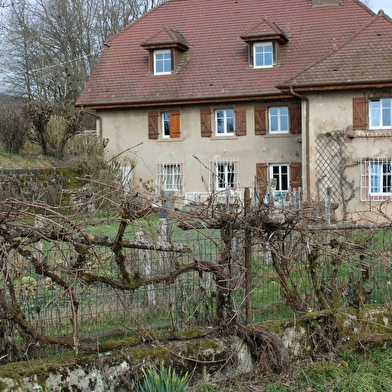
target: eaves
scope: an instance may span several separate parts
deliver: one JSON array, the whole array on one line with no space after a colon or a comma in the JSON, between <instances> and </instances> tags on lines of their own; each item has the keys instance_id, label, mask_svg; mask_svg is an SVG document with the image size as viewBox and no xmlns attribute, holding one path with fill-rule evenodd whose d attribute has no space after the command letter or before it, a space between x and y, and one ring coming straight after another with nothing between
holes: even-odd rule
<instances>
[{"instance_id":1,"label":"eaves","mask_svg":"<svg viewBox=\"0 0 392 392\"><path fill-rule=\"evenodd\" d=\"M261 94L245 96L218 97L212 98L201 98L189 99L171 100L149 101L127 102L115 102L111 103L107 102L97 103L85 103L76 105L76 109L113 109L138 108L151 107L172 106L195 105L217 104L226 103L241 102L262 101L282 99L292 99L292 95L285 92L281 92L274 94Z\"/></svg>"}]
</instances>

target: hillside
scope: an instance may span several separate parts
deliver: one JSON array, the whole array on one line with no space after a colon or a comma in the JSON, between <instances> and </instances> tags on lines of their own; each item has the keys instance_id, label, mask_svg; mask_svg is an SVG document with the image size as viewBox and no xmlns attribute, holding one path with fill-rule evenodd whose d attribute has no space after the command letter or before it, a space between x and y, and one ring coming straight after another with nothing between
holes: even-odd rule
<instances>
[{"instance_id":1,"label":"hillside","mask_svg":"<svg viewBox=\"0 0 392 392\"><path fill-rule=\"evenodd\" d=\"M43 156L43 155L36 151L25 151L20 154L11 154L6 152L0 148L0 169L17 169L36 168L59 167L69 166L69 162L65 159L66 160L59 160L52 157Z\"/></svg>"}]
</instances>

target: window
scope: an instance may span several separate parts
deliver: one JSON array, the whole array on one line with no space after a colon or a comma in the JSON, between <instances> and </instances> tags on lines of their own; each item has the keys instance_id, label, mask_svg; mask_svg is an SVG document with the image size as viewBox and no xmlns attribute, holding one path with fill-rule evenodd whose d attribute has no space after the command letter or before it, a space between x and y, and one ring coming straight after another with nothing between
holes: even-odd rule
<instances>
[{"instance_id":1,"label":"window","mask_svg":"<svg viewBox=\"0 0 392 392\"><path fill-rule=\"evenodd\" d=\"M234 133L234 110L232 109L226 109L224 110L215 110L215 115L216 135L233 135Z\"/></svg>"},{"instance_id":2,"label":"window","mask_svg":"<svg viewBox=\"0 0 392 392\"><path fill-rule=\"evenodd\" d=\"M392 195L392 159L367 159L362 162L361 167L361 200L384 200L389 199Z\"/></svg>"},{"instance_id":3,"label":"window","mask_svg":"<svg viewBox=\"0 0 392 392\"><path fill-rule=\"evenodd\" d=\"M297 190L302 187L302 167L301 162L291 162L290 164L284 163L279 163L269 164L264 162L262 163L256 163L256 175L255 179L259 194L262 198L267 192L269 192L272 185L274 185L276 191L283 192L291 190L292 191Z\"/></svg>"},{"instance_id":4,"label":"window","mask_svg":"<svg viewBox=\"0 0 392 392\"><path fill-rule=\"evenodd\" d=\"M282 192L289 191L290 182L289 181L289 165L287 164L272 164L269 166L270 174L270 179L272 182L273 178L276 182L276 191Z\"/></svg>"},{"instance_id":5,"label":"window","mask_svg":"<svg viewBox=\"0 0 392 392\"><path fill-rule=\"evenodd\" d=\"M161 126L162 130L162 138L178 138L181 136L180 133L180 114L178 110L172 110L174 111L166 112L162 112L161 115L162 122Z\"/></svg>"},{"instance_id":6,"label":"window","mask_svg":"<svg viewBox=\"0 0 392 392\"><path fill-rule=\"evenodd\" d=\"M171 162L167 163L157 163L156 191L158 195L161 191L171 191L179 194L183 194L184 181L183 168L183 162Z\"/></svg>"},{"instance_id":7,"label":"window","mask_svg":"<svg viewBox=\"0 0 392 392\"><path fill-rule=\"evenodd\" d=\"M177 138L177 139L181 137L180 124L180 110L171 110L173 111L161 112L148 112L148 135L149 139L170 138ZM159 117L161 118L159 121Z\"/></svg>"},{"instance_id":8,"label":"window","mask_svg":"<svg viewBox=\"0 0 392 392\"><path fill-rule=\"evenodd\" d=\"M239 164L237 159L227 159L229 160L210 161L211 172L213 175L210 181L211 190L221 191L228 189L236 189L239 185L239 171L238 173Z\"/></svg>"},{"instance_id":9,"label":"window","mask_svg":"<svg viewBox=\"0 0 392 392\"><path fill-rule=\"evenodd\" d=\"M169 74L171 73L172 67L172 60L171 51L169 50L158 50L154 52L154 74L158 75Z\"/></svg>"},{"instance_id":10,"label":"window","mask_svg":"<svg viewBox=\"0 0 392 392\"><path fill-rule=\"evenodd\" d=\"M254 68L272 67L274 63L274 47L272 42L266 42L264 43L257 43L253 45L253 58Z\"/></svg>"},{"instance_id":11,"label":"window","mask_svg":"<svg viewBox=\"0 0 392 392\"><path fill-rule=\"evenodd\" d=\"M234 163L219 163L217 164L216 165L216 189L220 190L223 189L233 188L235 187L235 183L234 179L235 175Z\"/></svg>"},{"instance_id":12,"label":"window","mask_svg":"<svg viewBox=\"0 0 392 392\"><path fill-rule=\"evenodd\" d=\"M392 128L392 98L384 98L382 99L374 100L370 100L369 105L369 113L370 117L369 120L370 128Z\"/></svg>"},{"instance_id":13,"label":"window","mask_svg":"<svg viewBox=\"0 0 392 392\"><path fill-rule=\"evenodd\" d=\"M289 133L289 111L288 107L270 107L269 110L269 133Z\"/></svg>"}]
</instances>

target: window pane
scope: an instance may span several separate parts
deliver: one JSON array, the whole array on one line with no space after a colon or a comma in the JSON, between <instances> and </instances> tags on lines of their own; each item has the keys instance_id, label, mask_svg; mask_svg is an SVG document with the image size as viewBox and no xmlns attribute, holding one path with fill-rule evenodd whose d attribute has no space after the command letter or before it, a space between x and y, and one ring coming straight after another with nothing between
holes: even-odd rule
<instances>
[{"instance_id":1,"label":"window pane","mask_svg":"<svg viewBox=\"0 0 392 392\"><path fill-rule=\"evenodd\" d=\"M235 187L234 178L234 165L235 164L231 163L227 165L227 181L228 185L230 188L234 188Z\"/></svg>"},{"instance_id":2,"label":"window pane","mask_svg":"<svg viewBox=\"0 0 392 392\"><path fill-rule=\"evenodd\" d=\"M224 133L224 112L223 110L219 110L217 111L216 112L217 129L217 133Z\"/></svg>"},{"instance_id":3,"label":"window pane","mask_svg":"<svg viewBox=\"0 0 392 392\"><path fill-rule=\"evenodd\" d=\"M170 135L170 113L168 112L163 112L162 115L162 120L163 136L169 137Z\"/></svg>"},{"instance_id":4,"label":"window pane","mask_svg":"<svg viewBox=\"0 0 392 392\"><path fill-rule=\"evenodd\" d=\"M217 188L220 189L224 189L225 187L225 165L221 164L218 164L217 167Z\"/></svg>"},{"instance_id":5,"label":"window pane","mask_svg":"<svg viewBox=\"0 0 392 392\"><path fill-rule=\"evenodd\" d=\"M380 126L380 101L371 101L371 105L370 103L371 109L371 125L372 127L376 127Z\"/></svg>"},{"instance_id":6,"label":"window pane","mask_svg":"<svg viewBox=\"0 0 392 392\"><path fill-rule=\"evenodd\" d=\"M268 46L270 47L266 47L265 52L265 64L263 65L272 65L273 63L273 59L272 46Z\"/></svg>"},{"instance_id":7,"label":"window pane","mask_svg":"<svg viewBox=\"0 0 392 392\"><path fill-rule=\"evenodd\" d=\"M371 192L374 193L380 193L381 191L381 165L375 164L371 164L370 167L370 182Z\"/></svg>"},{"instance_id":8,"label":"window pane","mask_svg":"<svg viewBox=\"0 0 392 392\"><path fill-rule=\"evenodd\" d=\"M383 164L383 192L386 193L390 193L391 191L391 162L389 162Z\"/></svg>"},{"instance_id":9,"label":"window pane","mask_svg":"<svg viewBox=\"0 0 392 392\"><path fill-rule=\"evenodd\" d=\"M288 109L287 107L283 107L281 108L280 109L280 115L281 125L280 130L283 131L288 131L289 128L288 123Z\"/></svg>"},{"instance_id":10,"label":"window pane","mask_svg":"<svg viewBox=\"0 0 392 392\"><path fill-rule=\"evenodd\" d=\"M391 99L383 99L381 100L382 106L382 126L391 126Z\"/></svg>"},{"instance_id":11,"label":"window pane","mask_svg":"<svg viewBox=\"0 0 392 392\"><path fill-rule=\"evenodd\" d=\"M233 133L234 131L234 111L232 110L226 110L226 132L229 133Z\"/></svg>"},{"instance_id":12,"label":"window pane","mask_svg":"<svg viewBox=\"0 0 392 392\"><path fill-rule=\"evenodd\" d=\"M279 121L278 112L278 108L270 108L270 131L274 132L275 131L279 131Z\"/></svg>"}]
</instances>

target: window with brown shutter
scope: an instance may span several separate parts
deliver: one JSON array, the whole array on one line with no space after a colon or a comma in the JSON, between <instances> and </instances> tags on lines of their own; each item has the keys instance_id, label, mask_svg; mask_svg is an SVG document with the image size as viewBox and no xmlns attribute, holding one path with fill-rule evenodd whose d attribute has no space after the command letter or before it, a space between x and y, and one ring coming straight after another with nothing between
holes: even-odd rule
<instances>
[{"instance_id":1,"label":"window with brown shutter","mask_svg":"<svg viewBox=\"0 0 392 392\"><path fill-rule=\"evenodd\" d=\"M290 184L291 192L293 189L297 189L301 187L302 187L302 166L300 162L292 162L290 165Z\"/></svg>"},{"instance_id":2,"label":"window with brown shutter","mask_svg":"<svg viewBox=\"0 0 392 392\"><path fill-rule=\"evenodd\" d=\"M367 129L368 121L368 106L367 99L363 97L359 98L353 98L353 128L357 130L365 130Z\"/></svg>"},{"instance_id":3,"label":"window with brown shutter","mask_svg":"<svg viewBox=\"0 0 392 392\"><path fill-rule=\"evenodd\" d=\"M207 108L209 109L202 109L200 110L201 130L201 136L204 137L211 137L212 133L211 114L212 114L211 109Z\"/></svg>"},{"instance_id":4,"label":"window with brown shutter","mask_svg":"<svg viewBox=\"0 0 392 392\"><path fill-rule=\"evenodd\" d=\"M289 107L289 111L290 129L290 133L295 134L300 134L302 131L301 122L302 124L301 117L301 104L297 103L295 104L291 104Z\"/></svg>"},{"instance_id":5,"label":"window with brown shutter","mask_svg":"<svg viewBox=\"0 0 392 392\"><path fill-rule=\"evenodd\" d=\"M255 129L255 135L265 135L267 131L266 124L266 116L265 118L266 111L266 107L264 106L256 106L254 109Z\"/></svg>"},{"instance_id":6,"label":"window with brown shutter","mask_svg":"<svg viewBox=\"0 0 392 392\"><path fill-rule=\"evenodd\" d=\"M244 107L237 107L235 111L235 132L237 136L245 136L246 134L246 108Z\"/></svg>"},{"instance_id":7,"label":"window with brown shutter","mask_svg":"<svg viewBox=\"0 0 392 392\"><path fill-rule=\"evenodd\" d=\"M158 112L148 112L148 135L149 139L158 139L159 132L158 129Z\"/></svg>"}]
</instances>

